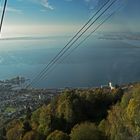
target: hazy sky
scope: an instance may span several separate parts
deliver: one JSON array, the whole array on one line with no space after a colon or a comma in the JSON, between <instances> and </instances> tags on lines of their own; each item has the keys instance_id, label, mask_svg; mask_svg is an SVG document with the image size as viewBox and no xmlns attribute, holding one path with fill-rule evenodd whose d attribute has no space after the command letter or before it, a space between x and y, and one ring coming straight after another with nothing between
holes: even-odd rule
<instances>
[{"instance_id":1,"label":"hazy sky","mask_svg":"<svg viewBox=\"0 0 140 140\"><path fill-rule=\"evenodd\" d=\"M87 21L92 14L94 12L107 0L8 0L8 4L4 22L3 31L4 36L21 35L52 35L65 34L69 33L76 32L79 27ZM119 2L123 1L121 10L120 10L113 16L111 20L110 20L104 25L104 29L108 31L109 30L113 31L121 30L135 32L135 31L139 31L140 19L139 12L140 14L140 0L118 0ZM120 3L117 3L109 12L113 11L119 4ZM0 5L2 5L4 1L5 0L1 0L3 1L0 1ZM1 12L1 8L0 6L0 10Z\"/></svg>"}]
</instances>

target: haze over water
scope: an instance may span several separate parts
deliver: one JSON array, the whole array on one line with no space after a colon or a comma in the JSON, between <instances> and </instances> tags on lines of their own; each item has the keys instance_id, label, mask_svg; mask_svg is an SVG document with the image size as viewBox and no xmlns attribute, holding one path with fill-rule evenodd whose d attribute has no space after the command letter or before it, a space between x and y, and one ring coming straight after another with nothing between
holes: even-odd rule
<instances>
[{"instance_id":1,"label":"haze over water","mask_svg":"<svg viewBox=\"0 0 140 140\"><path fill-rule=\"evenodd\" d=\"M104 85L111 81L115 84L129 83L130 82L140 81L140 58L139 53L140 55L140 50L139 41L116 40L106 39L93 38L91 37L88 41L84 43L70 55L58 64L55 68L48 76L46 80L39 81L34 87L62 88L60 87L87 87ZM37 39L31 38L24 40L25 39L2 40L0 45L1 49L0 54L0 79L11 78L18 75L27 77L27 78L31 79L36 76L36 74L42 70L45 66L64 46L69 39L69 37L49 37L47 38L39 38Z\"/></svg>"}]
</instances>

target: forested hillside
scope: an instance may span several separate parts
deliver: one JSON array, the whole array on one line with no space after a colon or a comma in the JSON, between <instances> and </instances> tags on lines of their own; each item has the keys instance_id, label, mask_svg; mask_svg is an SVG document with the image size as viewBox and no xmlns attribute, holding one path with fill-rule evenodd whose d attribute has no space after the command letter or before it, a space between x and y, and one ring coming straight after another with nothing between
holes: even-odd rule
<instances>
[{"instance_id":1,"label":"forested hillside","mask_svg":"<svg viewBox=\"0 0 140 140\"><path fill-rule=\"evenodd\" d=\"M125 89L119 88L112 90L105 88L101 89L99 88L95 89L83 90L79 89L75 90L67 90L58 96L53 99L50 104L46 105L45 104L34 112L28 111L25 117L14 120L1 129L1 136L0 140L61 140L132 140L136 139L136 140L140 139L140 85L138 84L132 86Z\"/></svg>"}]
</instances>

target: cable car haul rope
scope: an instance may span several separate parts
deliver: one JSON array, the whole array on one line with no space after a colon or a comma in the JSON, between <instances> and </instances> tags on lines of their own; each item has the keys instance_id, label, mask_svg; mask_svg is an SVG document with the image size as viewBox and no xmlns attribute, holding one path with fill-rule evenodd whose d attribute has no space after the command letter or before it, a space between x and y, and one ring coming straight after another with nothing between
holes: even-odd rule
<instances>
[{"instance_id":1,"label":"cable car haul rope","mask_svg":"<svg viewBox=\"0 0 140 140\"><path fill-rule=\"evenodd\" d=\"M7 3L8 0L5 0L4 3L4 5L2 9L2 14L0 24L0 34L1 34L3 22L6 9Z\"/></svg>"}]
</instances>

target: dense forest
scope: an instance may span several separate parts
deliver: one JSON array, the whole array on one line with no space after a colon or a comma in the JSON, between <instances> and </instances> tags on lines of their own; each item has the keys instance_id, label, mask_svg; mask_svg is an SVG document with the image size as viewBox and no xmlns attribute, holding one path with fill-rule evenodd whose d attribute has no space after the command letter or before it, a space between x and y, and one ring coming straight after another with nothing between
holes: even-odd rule
<instances>
[{"instance_id":1,"label":"dense forest","mask_svg":"<svg viewBox=\"0 0 140 140\"><path fill-rule=\"evenodd\" d=\"M80 89L72 90L66 90L62 93L54 98L49 104L45 104L41 107L36 110L37 111L32 112L28 110L24 117L14 120L10 122L0 130L0 136L1 134L0 140L136 140L140 139L140 84L135 84L124 89L117 87L112 90L105 88L102 89L100 88L84 90Z\"/></svg>"}]
</instances>

